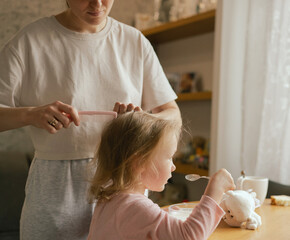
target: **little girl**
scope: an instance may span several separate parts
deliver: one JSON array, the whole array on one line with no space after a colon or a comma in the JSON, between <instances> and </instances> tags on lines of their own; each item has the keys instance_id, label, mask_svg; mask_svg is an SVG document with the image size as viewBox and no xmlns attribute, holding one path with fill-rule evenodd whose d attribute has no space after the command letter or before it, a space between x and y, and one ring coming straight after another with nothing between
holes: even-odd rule
<instances>
[{"instance_id":1,"label":"little girl","mask_svg":"<svg viewBox=\"0 0 290 240\"><path fill-rule=\"evenodd\" d=\"M231 176L224 168L213 175L199 203L193 210L190 216L183 222L168 214L144 195L145 188L154 191L162 191L175 168L172 158L176 151L181 127L179 123L158 118L145 112L132 112L121 115L115 119L104 129L98 151L95 159L96 171L93 177L89 193L91 202L97 201L90 228L88 240L104 239L115 240L130 239L134 240L151 239L179 239L207 239L214 230L224 214L223 210L218 206L224 192L235 187Z\"/></svg>"}]
</instances>

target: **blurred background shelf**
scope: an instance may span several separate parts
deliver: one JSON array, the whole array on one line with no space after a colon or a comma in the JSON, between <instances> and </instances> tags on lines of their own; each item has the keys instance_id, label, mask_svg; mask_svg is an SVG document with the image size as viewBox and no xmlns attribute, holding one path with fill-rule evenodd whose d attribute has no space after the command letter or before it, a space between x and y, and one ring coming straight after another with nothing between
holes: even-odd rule
<instances>
[{"instance_id":1,"label":"blurred background shelf","mask_svg":"<svg viewBox=\"0 0 290 240\"><path fill-rule=\"evenodd\" d=\"M193 165L191 164L182 163L177 161L178 162L174 162L176 168L175 172L178 173L185 174L189 174L193 173L198 174L202 176L208 176L209 174L208 170L193 167Z\"/></svg>"},{"instance_id":2,"label":"blurred background shelf","mask_svg":"<svg viewBox=\"0 0 290 240\"><path fill-rule=\"evenodd\" d=\"M149 29L143 30L142 32L147 38L151 43L156 44L167 42L192 36L204 34L209 32L213 32L215 27L215 18L216 10L211 10L206 12L202 13L186 18L171 22L166 23Z\"/></svg>"},{"instance_id":3,"label":"blurred background shelf","mask_svg":"<svg viewBox=\"0 0 290 240\"><path fill-rule=\"evenodd\" d=\"M177 102L186 101L192 101L207 100L211 100L212 98L212 92L208 91L204 91L206 92L198 92L188 93L184 93L178 94Z\"/></svg>"}]
</instances>

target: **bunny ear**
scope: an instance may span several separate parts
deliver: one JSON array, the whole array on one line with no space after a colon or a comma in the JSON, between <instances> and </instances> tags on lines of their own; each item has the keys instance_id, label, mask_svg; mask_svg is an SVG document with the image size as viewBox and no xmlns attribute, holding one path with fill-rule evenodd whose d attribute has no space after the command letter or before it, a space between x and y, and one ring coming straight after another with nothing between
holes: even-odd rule
<instances>
[{"instance_id":1,"label":"bunny ear","mask_svg":"<svg viewBox=\"0 0 290 240\"><path fill-rule=\"evenodd\" d=\"M231 195L233 194L229 193L233 191L231 190L229 191L228 191L224 193L223 194L221 202L226 200L230 195Z\"/></svg>"},{"instance_id":2,"label":"bunny ear","mask_svg":"<svg viewBox=\"0 0 290 240\"><path fill-rule=\"evenodd\" d=\"M226 192L227 195L232 196L234 195L234 191L230 190Z\"/></svg>"}]
</instances>

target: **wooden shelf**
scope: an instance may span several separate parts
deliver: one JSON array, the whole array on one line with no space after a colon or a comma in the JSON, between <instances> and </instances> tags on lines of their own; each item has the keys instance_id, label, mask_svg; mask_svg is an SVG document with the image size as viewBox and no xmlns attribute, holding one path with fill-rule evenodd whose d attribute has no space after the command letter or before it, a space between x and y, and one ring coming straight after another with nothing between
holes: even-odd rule
<instances>
[{"instance_id":1,"label":"wooden shelf","mask_svg":"<svg viewBox=\"0 0 290 240\"><path fill-rule=\"evenodd\" d=\"M175 172L177 173L186 174L191 174L193 173L198 174L202 176L208 176L209 174L208 170L207 170L196 168L193 167L192 164L187 164L179 162L175 162L174 165L175 163L176 168Z\"/></svg>"},{"instance_id":2,"label":"wooden shelf","mask_svg":"<svg viewBox=\"0 0 290 240\"><path fill-rule=\"evenodd\" d=\"M202 92L186 93L178 94L177 102L188 101L194 101L207 100L211 100L212 96L212 92L208 91L206 92Z\"/></svg>"},{"instance_id":3,"label":"wooden shelf","mask_svg":"<svg viewBox=\"0 0 290 240\"><path fill-rule=\"evenodd\" d=\"M148 29L141 31L148 39L151 43L155 44L167 42L179 39L202 34L214 31L215 23L215 16L216 10L212 10L207 12L201 13L190 17L167 23Z\"/></svg>"}]
</instances>

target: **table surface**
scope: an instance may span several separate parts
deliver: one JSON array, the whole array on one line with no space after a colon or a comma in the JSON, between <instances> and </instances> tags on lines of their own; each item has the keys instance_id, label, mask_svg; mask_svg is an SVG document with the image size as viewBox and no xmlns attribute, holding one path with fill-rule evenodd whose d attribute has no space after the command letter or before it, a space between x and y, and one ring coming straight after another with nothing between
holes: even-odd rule
<instances>
[{"instance_id":1,"label":"table surface","mask_svg":"<svg viewBox=\"0 0 290 240\"><path fill-rule=\"evenodd\" d=\"M208 240L290 240L290 206L285 207L283 206L270 205L270 199L266 199L262 206L256 209L257 214L261 215L262 222L261 226L255 230L250 230L242 228L236 228L228 226L222 219L215 231L211 235Z\"/></svg>"}]
</instances>

